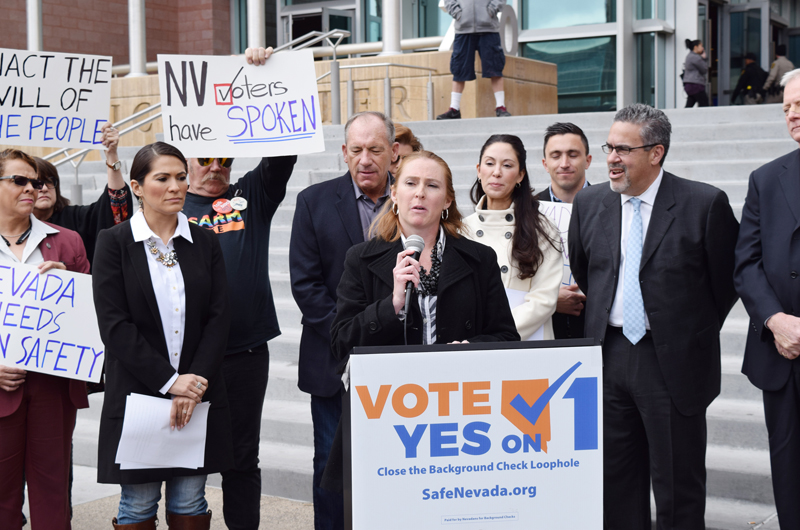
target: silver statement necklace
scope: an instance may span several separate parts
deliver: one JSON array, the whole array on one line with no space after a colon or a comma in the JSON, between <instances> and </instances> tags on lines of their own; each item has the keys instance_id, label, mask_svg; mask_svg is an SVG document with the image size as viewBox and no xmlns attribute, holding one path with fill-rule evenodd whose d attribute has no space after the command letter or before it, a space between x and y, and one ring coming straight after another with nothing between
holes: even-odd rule
<instances>
[{"instance_id":1,"label":"silver statement necklace","mask_svg":"<svg viewBox=\"0 0 800 530\"><path fill-rule=\"evenodd\" d=\"M165 255L156 247L156 242L151 236L146 242L147 245L151 254L156 256L156 260L168 268L171 268L178 263L178 258L175 250L171 250L170 252Z\"/></svg>"}]
</instances>

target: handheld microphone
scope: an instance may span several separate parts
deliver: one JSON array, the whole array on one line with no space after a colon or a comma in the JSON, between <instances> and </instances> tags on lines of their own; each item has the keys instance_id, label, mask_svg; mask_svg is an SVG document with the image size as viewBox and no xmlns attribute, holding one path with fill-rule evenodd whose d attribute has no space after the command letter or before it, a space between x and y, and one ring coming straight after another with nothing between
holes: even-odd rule
<instances>
[{"instance_id":1,"label":"handheld microphone","mask_svg":"<svg viewBox=\"0 0 800 530\"><path fill-rule=\"evenodd\" d=\"M412 235L405 239L404 249L414 249L413 259L418 260L425 246L423 238L418 235ZM406 295L404 309L404 315L408 314L410 300L413 289L413 282L408 280L405 291Z\"/></svg>"}]
</instances>

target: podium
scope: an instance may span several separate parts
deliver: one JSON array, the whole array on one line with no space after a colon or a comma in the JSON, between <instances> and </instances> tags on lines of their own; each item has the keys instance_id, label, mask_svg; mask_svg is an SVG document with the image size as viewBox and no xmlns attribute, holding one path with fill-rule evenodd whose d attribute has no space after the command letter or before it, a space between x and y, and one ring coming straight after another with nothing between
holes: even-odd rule
<instances>
[{"instance_id":1,"label":"podium","mask_svg":"<svg viewBox=\"0 0 800 530\"><path fill-rule=\"evenodd\" d=\"M345 527L351 530L461 528L472 530L511 528L602 529L602 351L589 340L562 340L448 345L354 348L350 360L349 383L344 399L342 420L344 479Z\"/></svg>"}]
</instances>

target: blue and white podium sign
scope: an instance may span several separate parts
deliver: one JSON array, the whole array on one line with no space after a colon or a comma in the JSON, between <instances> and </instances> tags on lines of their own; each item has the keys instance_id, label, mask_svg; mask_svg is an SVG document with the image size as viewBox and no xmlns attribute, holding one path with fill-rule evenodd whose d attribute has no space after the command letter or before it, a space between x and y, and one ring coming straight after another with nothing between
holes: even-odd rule
<instances>
[{"instance_id":1,"label":"blue and white podium sign","mask_svg":"<svg viewBox=\"0 0 800 530\"><path fill-rule=\"evenodd\" d=\"M544 528L592 530L602 528L602 362L600 346L586 346L587 341L551 341L535 343L502 343L425 347L357 348L350 359L350 385L345 404L344 422L346 519L352 529L427 529L453 525L467 529Z\"/></svg>"}]
</instances>

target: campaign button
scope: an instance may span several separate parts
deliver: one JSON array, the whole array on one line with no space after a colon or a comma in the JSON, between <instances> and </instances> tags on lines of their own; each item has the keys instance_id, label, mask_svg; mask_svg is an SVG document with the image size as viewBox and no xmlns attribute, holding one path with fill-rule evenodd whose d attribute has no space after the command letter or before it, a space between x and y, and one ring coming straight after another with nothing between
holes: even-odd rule
<instances>
[{"instance_id":1,"label":"campaign button","mask_svg":"<svg viewBox=\"0 0 800 530\"><path fill-rule=\"evenodd\" d=\"M229 200L224 198L220 198L213 202L212 207L217 213L223 214L227 214L232 212L234 208L232 206Z\"/></svg>"}]
</instances>

